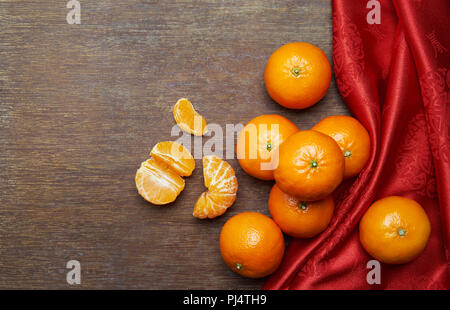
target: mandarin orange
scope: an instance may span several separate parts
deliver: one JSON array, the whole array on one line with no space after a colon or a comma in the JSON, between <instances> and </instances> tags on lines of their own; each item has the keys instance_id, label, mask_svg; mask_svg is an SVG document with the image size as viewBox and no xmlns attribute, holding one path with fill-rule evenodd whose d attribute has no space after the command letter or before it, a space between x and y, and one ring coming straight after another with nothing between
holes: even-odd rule
<instances>
[{"instance_id":1,"label":"mandarin orange","mask_svg":"<svg viewBox=\"0 0 450 310\"><path fill-rule=\"evenodd\" d=\"M316 131L306 130L295 133L280 145L276 160L277 166L274 172L274 176L277 186L284 192L302 201L314 201L323 199L332 193L341 182L343 178L344 168L344 157L337 143L331 137Z\"/></svg>"},{"instance_id":2,"label":"mandarin orange","mask_svg":"<svg viewBox=\"0 0 450 310\"><path fill-rule=\"evenodd\" d=\"M330 195L324 199L318 201L308 202L302 201L281 191L276 184L272 188L269 198L269 207L270 213L273 219L280 227L284 233L293 237L302 238L310 238L315 236L327 228L331 220L334 209L334 203L333 199Z\"/></svg>"},{"instance_id":3,"label":"mandarin orange","mask_svg":"<svg viewBox=\"0 0 450 310\"><path fill-rule=\"evenodd\" d=\"M331 81L331 67L327 57L321 49L309 43L303 42L292 42L284 45L275 51L270 57L266 65L264 78L267 91L274 101L285 107L293 109L304 109L316 103L325 96Z\"/></svg>"},{"instance_id":4,"label":"mandarin orange","mask_svg":"<svg viewBox=\"0 0 450 310\"><path fill-rule=\"evenodd\" d=\"M372 204L365 213L362 218L359 226L360 240L363 247L372 257L382 262L392 264L400 264L410 262L422 253L428 242L431 230L430 222L427 215L421 205L411 199L398 196L390 196L379 200Z\"/></svg>"},{"instance_id":5,"label":"mandarin orange","mask_svg":"<svg viewBox=\"0 0 450 310\"><path fill-rule=\"evenodd\" d=\"M272 155L277 149L279 145L291 135L299 131L298 127L288 119L279 115L261 115L251 120L241 131L238 138L236 150L237 150L237 157L240 165L245 172L259 179L266 180L273 180Z\"/></svg>"},{"instance_id":6,"label":"mandarin orange","mask_svg":"<svg viewBox=\"0 0 450 310\"><path fill-rule=\"evenodd\" d=\"M220 249L224 262L235 272L243 276L253 278L259 278L264 277L274 272L280 264L283 256L285 247L283 235L280 229L274 221L268 217L262 214L254 212L244 212L230 218L224 225L220 234Z\"/></svg>"},{"instance_id":7,"label":"mandarin orange","mask_svg":"<svg viewBox=\"0 0 450 310\"><path fill-rule=\"evenodd\" d=\"M333 138L339 145L343 153L345 160L344 180L355 176L361 171L368 161L370 154L370 138L368 132L358 120L352 117L343 115L338 115L336 116L330 116L323 119L312 128L312 129L323 133Z\"/></svg>"}]
</instances>

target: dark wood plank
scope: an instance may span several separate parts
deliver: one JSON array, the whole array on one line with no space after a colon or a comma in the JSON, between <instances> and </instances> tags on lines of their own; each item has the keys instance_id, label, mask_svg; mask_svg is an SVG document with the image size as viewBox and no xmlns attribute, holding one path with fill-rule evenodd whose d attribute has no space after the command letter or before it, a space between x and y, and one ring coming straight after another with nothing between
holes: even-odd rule
<instances>
[{"instance_id":1,"label":"dark wood plank","mask_svg":"<svg viewBox=\"0 0 450 310\"><path fill-rule=\"evenodd\" d=\"M237 173L240 189L236 203L223 217L203 222L192 217L193 203L204 189L199 160L194 174L186 180L186 188L177 201L168 207L153 207L138 196L134 183L134 174L141 161L145 160L152 146L161 140L174 140L170 133L175 123L170 110L179 97L188 97L208 121L221 125L243 123L260 114L280 113L306 130L324 116L349 113L338 95L334 81L326 97L317 105L304 111L293 111L282 108L269 98L264 88L263 71L269 55L282 44L293 41L307 41L322 47L331 61L332 37L330 0L234 1L229 0L179 1L136 1L125 0L81 1L82 25L67 25L65 1L22 1L0 0L0 7L0 226L0 288L71 288L66 282L66 261L78 259L82 266L82 288L211 289L259 289L265 280L243 279L229 270L221 260L218 243L221 226L231 215L250 210L268 214L267 201L271 183L255 180L241 170L236 160L229 160Z\"/></svg>"}]
</instances>

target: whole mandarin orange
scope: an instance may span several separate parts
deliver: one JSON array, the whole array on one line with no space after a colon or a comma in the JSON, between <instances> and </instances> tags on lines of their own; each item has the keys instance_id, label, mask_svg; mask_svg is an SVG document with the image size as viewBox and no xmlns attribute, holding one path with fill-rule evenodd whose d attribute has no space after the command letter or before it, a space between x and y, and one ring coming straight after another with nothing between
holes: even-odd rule
<instances>
[{"instance_id":1,"label":"whole mandarin orange","mask_svg":"<svg viewBox=\"0 0 450 310\"><path fill-rule=\"evenodd\" d=\"M224 262L235 272L243 276L253 278L259 278L264 277L274 272L280 265L284 252L285 247L283 234L280 229L272 219L262 214L254 212L244 212L230 218L224 225L220 234L220 249Z\"/></svg>"},{"instance_id":2,"label":"whole mandarin orange","mask_svg":"<svg viewBox=\"0 0 450 310\"><path fill-rule=\"evenodd\" d=\"M275 157L274 163L277 167L274 172L274 176L277 186L284 192L302 201L314 201L323 199L332 193L341 182L343 178L344 168L344 157L337 143L330 137L317 131L305 130L292 135L280 145L278 154Z\"/></svg>"},{"instance_id":3,"label":"whole mandarin orange","mask_svg":"<svg viewBox=\"0 0 450 310\"><path fill-rule=\"evenodd\" d=\"M362 217L359 228L360 238L361 243L365 250L374 258L382 262L392 264L400 264L409 262L416 258L424 249L427 244L430 235L431 227L428 217L421 205L411 199L398 196L391 196L379 200L371 205Z\"/></svg>"},{"instance_id":4,"label":"whole mandarin orange","mask_svg":"<svg viewBox=\"0 0 450 310\"><path fill-rule=\"evenodd\" d=\"M358 120L352 117L343 115L339 115L335 116L330 116L323 119L312 128L312 129L328 135L336 141L342 150L345 160L344 180L355 176L361 171L368 161L370 154L370 138L368 132Z\"/></svg>"},{"instance_id":5,"label":"whole mandarin orange","mask_svg":"<svg viewBox=\"0 0 450 310\"><path fill-rule=\"evenodd\" d=\"M274 101L285 107L293 109L303 109L313 105L323 98L329 87L331 80L331 67L327 57L321 49L309 43L303 42L292 42L284 45L275 51L270 57L266 65L264 78L267 91Z\"/></svg>"},{"instance_id":6,"label":"whole mandarin orange","mask_svg":"<svg viewBox=\"0 0 450 310\"><path fill-rule=\"evenodd\" d=\"M269 199L269 207L270 213L273 219L280 227L283 232L293 237L302 238L310 238L315 236L327 228L331 220L334 209L334 203L333 199L330 195L324 199L318 201L310 202L301 201L296 198L281 191L277 185L275 184L272 188Z\"/></svg>"},{"instance_id":7,"label":"whole mandarin orange","mask_svg":"<svg viewBox=\"0 0 450 310\"><path fill-rule=\"evenodd\" d=\"M277 149L279 145L291 135L299 131L298 127L285 117L278 115L261 115L251 120L241 131L238 137L237 144L237 157L241 167L247 173L259 179L266 180L273 180L273 170L271 166L272 156L273 152Z\"/></svg>"}]
</instances>

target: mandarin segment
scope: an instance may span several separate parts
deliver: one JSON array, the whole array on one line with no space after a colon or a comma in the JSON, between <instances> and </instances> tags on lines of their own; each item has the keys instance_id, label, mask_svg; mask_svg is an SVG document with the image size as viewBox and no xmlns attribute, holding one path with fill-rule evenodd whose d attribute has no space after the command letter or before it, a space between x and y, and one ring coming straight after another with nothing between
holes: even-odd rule
<instances>
[{"instance_id":1,"label":"mandarin segment","mask_svg":"<svg viewBox=\"0 0 450 310\"><path fill-rule=\"evenodd\" d=\"M174 170L181 176L190 176L195 168L195 162L193 157L189 151L183 146L175 142L169 141L161 142L155 145L150 154L154 158L165 163Z\"/></svg>"},{"instance_id":2,"label":"mandarin segment","mask_svg":"<svg viewBox=\"0 0 450 310\"><path fill-rule=\"evenodd\" d=\"M172 171L169 167L162 163L158 163L158 161L154 159L149 159L141 164L141 166L137 171L135 179L137 189L140 195L149 202L156 205L162 205L170 203L174 201L184 188L185 184L184 180L179 175Z\"/></svg>"},{"instance_id":3,"label":"mandarin segment","mask_svg":"<svg viewBox=\"0 0 450 310\"><path fill-rule=\"evenodd\" d=\"M173 109L173 115L176 122L180 128L188 133L192 134L196 136L201 136L207 133L207 125L206 121L203 116L196 112L193 106L189 100L185 98L182 98L178 100Z\"/></svg>"},{"instance_id":4,"label":"mandarin segment","mask_svg":"<svg viewBox=\"0 0 450 310\"><path fill-rule=\"evenodd\" d=\"M223 194L211 193L207 191L207 192L202 193L195 205L194 209L193 216L200 219L210 218L214 218L219 216L225 213L229 206L233 204L236 198L236 194Z\"/></svg>"},{"instance_id":5,"label":"mandarin segment","mask_svg":"<svg viewBox=\"0 0 450 310\"><path fill-rule=\"evenodd\" d=\"M233 169L230 164L216 156L212 155L210 156L206 156L202 158L203 165L204 183L207 188L212 192L234 194L237 192L238 185L234 170Z\"/></svg>"},{"instance_id":6,"label":"mandarin segment","mask_svg":"<svg viewBox=\"0 0 450 310\"><path fill-rule=\"evenodd\" d=\"M193 215L194 217L202 219L209 218L214 218L223 214L233 204L236 199L236 195L238 188L238 183L233 168L225 161L216 156L212 155L203 157L203 167L204 183L208 190L201 194L194 206Z\"/></svg>"},{"instance_id":7,"label":"mandarin segment","mask_svg":"<svg viewBox=\"0 0 450 310\"><path fill-rule=\"evenodd\" d=\"M180 176L190 176L195 166L195 162L189 151L181 145L175 142L170 141L166 142L161 142L155 145L151 152L151 158L143 162L140 167L136 172L135 181L138 192L144 199L153 204L158 205L164 205L173 202L185 187L185 180Z\"/></svg>"}]
</instances>

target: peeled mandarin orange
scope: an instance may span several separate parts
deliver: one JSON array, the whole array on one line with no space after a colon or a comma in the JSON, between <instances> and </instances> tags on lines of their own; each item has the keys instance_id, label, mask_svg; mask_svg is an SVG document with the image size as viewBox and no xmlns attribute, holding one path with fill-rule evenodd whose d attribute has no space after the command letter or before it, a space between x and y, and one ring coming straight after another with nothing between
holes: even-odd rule
<instances>
[{"instance_id":1,"label":"peeled mandarin orange","mask_svg":"<svg viewBox=\"0 0 450 310\"><path fill-rule=\"evenodd\" d=\"M136 172L135 181L138 192L144 199L153 204L158 205L163 205L173 202L185 187L185 182L181 176L190 176L195 167L195 162L192 156L188 150L178 143L169 141L170 142L159 142L151 151L151 158L143 162L140 167Z\"/></svg>"},{"instance_id":2,"label":"peeled mandarin orange","mask_svg":"<svg viewBox=\"0 0 450 310\"><path fill-rule=\"evenodd\" d=\"M335 116L330 116L323 119L312 128L312 129L323 133L333 138L339 145L343 153L345 161L344 179L353 177L361 171L368 161L370 154L370 140L368 132L358 120L352 117L343 115L339 115Z\"/></svg>"},{"instance_id":3,"label":"peeled mandarin orange","mask_svg":"<svg viewBox=\"0 0 450 310\"><path fill-rule=\"evenodd\" d=\"M277 160L278 166L274 172L275 181L279 188L284 192L302 201L314 201L323 199L332 193L341 182L343 178L344 168L344 157L337 143L331 137L316 131L306 130L295 133L280 145Z\"/></svg>"},{"instance_id":4,"label":"peeled mandarin orange","mask_svg":"<svg viewBox=\"0 0 450 310\"><path fill-rule=\"evenodd\" d=\"M278 146L291 135L299 131L298 127L285 117L278 115L261 115L251 120L241 131L238 138L236 150L239 163L243 170L254 177L264 180L273 180L272 154L277 151Z\"/></svg>"},{"instance_id":5,"label":"peeled mandarin orange","mask_svg":"<svg viewBox=\"0 0 450 310\"><path fill-rule=\"evenodd\" d=\"M200 195L194 207L193 216L201 219L212 218L222 215L235 201L238 188L238 182L233 169L227 162L213 155L203 157L203 165L204 185L209 189Z\"/></svg>"},{"instance_id":6,"label":"peeled mandarin orange","mask_svg":"<svg viewBox=\"0 0 450 310\"><path fill-rule=\"evenodd\" d=\"M431 229L430 222L427 215L421 205L411 199L398 196L391 196L379 200L371 205L362 217L359 228L360 238L361 243L365 250L374 258L382 262L392 264L400 264L410 262L422 253L428 242Z\"/></svg>"},{"instance_id":7,"label":"peeled mandarin orange","mask_svg":"<svg viewBox=\"0 0 450 310\"><path fill-rule=\"evenodd\" d=\"M266 88L270 96L279 104L285 107L293 109L304 109L314 104L324 97L329 87L331 80L331 67L327 57L321 49L309 43L303 42L292 42L284 45L275 51L270 57L267 63L264 76Z\"/></svg>"},{"instance_id":8,"label":"peeled mandarin orange","mask_svg":"<svg viewBox=\"0 0 450 310\"><path fill-rule=\"evenodd\" d=\"M189 100L185 98L182 98L178 100L173 109L174 118L179 127L183 130L187 132L196 136L201 136L207 133L207 124L205 119L200 114L196 112L193 106Z\"/></svg>"},{"instance_id":9,"label":"peeled mandarin orange","mask_svg":"<svg viewBox=\"0 0 450 310\"><path fill-rule=\"evenodd\" d=\"M190 176L195 168L195 162L190 152L183 146L175 142L169 141L161 142L155 145L150 154L152 157L161 162L163 162L170 167L177 173L181 176Z\"/></svg>"},{"instance_id":10,"label":"peeled mandarin orange","mask_svg":"<svg viewBox=\"0 0 450 310\"><path fill-rule=\"evenodd\" d=\"M184 188L185 184L184 180L179 175L175 173L167 166L162 163L160 163L154 159L149 159L141 164L141 166L138 170L135 178L136 186L140 195L149 202L156 205L163 205L174 201Z\"/></svg>"},{"instance_id":11,"label":"peeled mandarin orange","mask_svg":"<svg viewBox=\"0 0 450 310\"><path fill-rule=\"evenodd\" d=\"M283 232L293 237L300 238L310 238L318 234L327 228L331 220L334 209L334 202L331 196L329 196L319 201L307 202L299 200L294 197L282 192L276 184L272 188L269 198L269 207L270 213L273 219L280 227Z\"/></svg>"},{"instance_id":12,"label":"peeled mandarin orange","mask_svg":"<svg viewBox=\"0 0 450 310\"><path fill-rule=\"evenodd\" d=\"M264 277L274 272L279 266L283 257L285 248L284 238L280 229L274 221L268 217L262 214L254 212L244 212L230 218L224 225L220 234L220 250L223 259L230 269L243 276L253 278L259 278Z\"/></svg>"}]
</instances>

